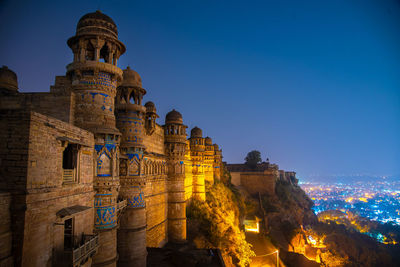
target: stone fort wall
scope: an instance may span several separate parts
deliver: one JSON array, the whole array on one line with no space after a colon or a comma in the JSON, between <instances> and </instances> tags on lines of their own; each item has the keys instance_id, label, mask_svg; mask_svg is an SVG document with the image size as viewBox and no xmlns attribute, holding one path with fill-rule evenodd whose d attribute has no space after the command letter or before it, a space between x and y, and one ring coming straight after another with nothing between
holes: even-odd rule
<instances>
[{"instance_id":1,"label":"stone fort wall","mask_svg":"<svg viewBox=\"0 0 400 267\"><path fill-rule=\"evenodd\" d=\"M264 194L268 194L273 195L275 192L276 181L280 180L292 183L297 183L297 179L295 177L296 172L286 172L279 169L278 165L265 163L258 164L255 169L251 169L244 164L225 164L231 176L231 183L237 186L241 186L245 188L250 194L254 195L259 193Z\"/></svg>"},{"instance_id":2,"label":"stone fort wall","mask_svg":"<svg viewBox=\"0 0 400 267\"><path fill-rule=\"evenodd\" d=\"M77 236L82 233L91 234L93 230L93 224L88 222L93 222L93 135L86 131L58 120L33 112L22 110L14 110L8 112L6 117L1 117L0 137L8 137L7 148L0 149L2 162L1 171L9 173L6 186L12 193L17 201L11 205L13 225L22 232L14 231L13 242L13 249L17 251L15 258L16 263L25 266L50 266L53 260L57 260L57 251L61 252L58 256L62 257L64 232L63 223L57 224L57 220L61 222L60 212L64 207L78 206L87 207L74 217L75 223L74 231ZM79 161L78 166L83 166L77 170L77 182L63 183L62 166L62 158L63 150L62 141L67 139L79 141L82 146L78 154ZM26 122L17 126L14 122ZM11 170L21 169L19 173ZM9 135L10 131L16 134Z\"/></svg>"},{"instance_id":3,"label":"stone fort wall","mask_svg":"<svg viewBox=\"0 0 400 267\"><path fill-rule=\"evenodd\" d=\"M167 222L167 204L168 200L167 181L167 173L159 166L165 166L166 160L164 148L164 129L160 125L156 124L156 128L152 135L144 135L143 142L146 148L146 153L144 158L147 171L145 171L146 179L146 184L144 192L146 203L147 227L146 236L147 247L159 247L163 245L167 242Z\"/></svg>"}]
</instances>

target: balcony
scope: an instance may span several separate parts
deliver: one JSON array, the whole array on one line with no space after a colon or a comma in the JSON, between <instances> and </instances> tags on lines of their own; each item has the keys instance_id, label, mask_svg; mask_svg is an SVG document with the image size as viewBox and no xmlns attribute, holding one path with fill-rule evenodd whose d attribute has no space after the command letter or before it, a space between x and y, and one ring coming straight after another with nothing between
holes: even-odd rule
<instances>
[{"instance_id":1,"label":"balcony","mask_svg":"<svg viewBox=\"0 0 400 267\"><path fill-rule=\"evenodd\" d=\"M89 259L90 258L94 256L97 252L99 245L98 235L84 235L82 239L82 244L71 250L67 250L63 252L67 259L68 257L68 262L74 264L71 266L77 267L81 266L86 263Z\"/></svg>"}]
</instances>

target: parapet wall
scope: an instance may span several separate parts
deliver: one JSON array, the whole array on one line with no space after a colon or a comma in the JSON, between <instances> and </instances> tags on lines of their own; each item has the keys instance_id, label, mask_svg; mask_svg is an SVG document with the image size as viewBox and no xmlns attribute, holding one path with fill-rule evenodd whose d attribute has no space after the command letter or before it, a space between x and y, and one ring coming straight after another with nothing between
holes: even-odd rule
<instances>
[{"instance_id":1,"label":"parapet wall","mask_svg":"<svg viewBox=\"0 0 400 267\"><path fill-rule=\"evenodd\" d=\"M270 173L248 172L243 172L245 173L240 173L240 184L252 195L260 193L263 194L268 194L273 195L275 192L276 177L274 174Z\"/></svg>"},{"instance_id":2,"label":"parapet wall","mask_svg":"<svg viewBox=\"0 0 400 267\"><path fill-rule=\"evenodd\" d=\"M275 193L275 186L277 181L280 180L293 183L297 183L296 174L295 172L286 172L279 169L278 165L264 162L252 169L244 164L225 164L231 176L231 183L236 186L241 186L245 188L250 194L258 194L258 193L271 195Z\"/></svg>"},{"instance_id":3,"label":"parapet wall","mask_svg":"<svg viewBox=\"0 0 400 267\"><path fill-rule=\"evenodd\" d=\"M144 135L143 138L143 143L146 148L146 152L164 155L165 154L164 147L164 130L162 126L156 124L156 127L154 132L150 135Z\"/></svg>"}]
</instances>

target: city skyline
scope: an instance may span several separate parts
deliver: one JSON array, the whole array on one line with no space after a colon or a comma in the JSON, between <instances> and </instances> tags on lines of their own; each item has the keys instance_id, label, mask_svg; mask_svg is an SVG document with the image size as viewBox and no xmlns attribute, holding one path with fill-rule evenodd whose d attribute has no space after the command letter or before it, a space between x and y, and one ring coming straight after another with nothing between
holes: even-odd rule
<instances>
[{"instance_id":1,"label":"city skyline","mask_svg":"<svg viewBox=\"0 0 400 267\"><path fill-rule=\"evenodd\" d=\"M73 0L69 5L49 2L5 1L0 5L0 20L4 26L0 31L4 38L0 50L1 65L7 65L17 73L21 92L36 91L46 92L54 82L54 75L64 75L66 65L72 62L72 55L65 40L74 34L77 19L84 13L100 9L115 20L120 33L120 38L129 48L118 64L122 69L129 65L141 75L147 94L143 100L154 102L161 117L174 107L182 113L184 122L191 128L197 126L208 130L203 134L211 136L224 150L224 160L233 163L243 162L247 152L254 149L260 150L264 160L268 158L282 168L298 172L300 177L316 173L326 174L335 173L369 173L373 175L398 175L400 171L400 125L400 81L398 73L400 68L400 38L396 27L400 21L400 4L395 1L380 3L370 1L323 3L312 1L287 5L270 2L262 4L252 3L245 7L238 3L226 4L207 2L198 3L188 2L176 6L169 3L151 3L115 1L111 4L97 1L81 3L76 9ZM157 122L163 124L163 118Z\"/></svg>"}]
</instances>

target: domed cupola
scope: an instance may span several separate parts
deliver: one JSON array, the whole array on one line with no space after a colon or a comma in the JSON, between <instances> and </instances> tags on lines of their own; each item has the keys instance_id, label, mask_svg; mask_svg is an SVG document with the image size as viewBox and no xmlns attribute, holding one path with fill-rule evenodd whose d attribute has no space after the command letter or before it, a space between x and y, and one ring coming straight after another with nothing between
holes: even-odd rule
<instances>
[{"instance_id":1,"label":"domed cupola","mask_svg":"<svg viewBox=\"0 0 400 267\"><path fill-rule=\"evenodd\" d=\"M191 138L202 138L202 130L196 126L197 127L194 127L191 131Z\"/></svg>"},{"instance_id":2,"label":"domed cupola","mask_svg":"<svg viewBox=\"0 0 400 267\"><path fill-rule=\"evenodd\" d=\"M146 93L146 90L142 88L142 83L140 75L135 71L128 66L123 72L123 78L122 82L118 87L117 97L116 100L117 104L131 104L142 105L142 101L143 97ZM146 109L141 106L144 110Z\"/></svg>"},{"instance_id":3,"label":"domed cupola","mask_svg":"<svg viewBox=\"0 0 400 267\"><path fill-rule=\"evenodd\" d=\"M4 89L8 91L12 91L17 92L18 90L18 84L17 77L16 73L11 70L6 66L2 66L4 67L0 68L0 89Z\"/></svg>"},{"instance_id":4,"label":"domed cupola","mask_svg":"<svg viewBox=\"0 0 400 267\"><path fill-rule=\"evenodd\" d=\"M205 140L205 145L213 146L212 145L212 139L210 137L206 137Z\"/></svg>"},{"instance_id":5,"label":"domed cupola","mask_svg":"<svg viewBox=\"0 0 400 267\"><path fill-rule=\"evenodd\" d=\"M121 86L132 87L142 87L142 81L140 76L136 71L132 69L128 66L124 71L123 69L123 80Z\"/></svg>"},{"instance_id":6,"label":"domed cupola","mask_svg":"<svg viewBox=\"0 0 400 267\"><path fill-rule=\"evenodd\" d=\"M169 124L173 123L178 124L183 124L183 119L181 113L180 113L174 109L171 111L166 115L165 124Z\"/></svg>"},{"instance_id":7,"label":"domed cupola","mask_svg":"<svg viewBox=\"0 0 400 267\"><path fill-rule=\"evenodd\" d=\"M146 111L147 112L152 113L156 113L156 108L154 103L150 101L149 101L145 103Z\"/></svg>"},{"instance_id":8,"label":"domed cupola","mask_svg":"<svg viewBox=\"0 0 400 267\"><path fill-rule=\"evenodd\" d=\"M114 38L118 38L118 32L117 27L114 21L108 16L102 13L102 12L98 10L95 12L89 13L83 16L79 21L77 25L76 31L76 35L95 34L109 35L109 36Z\"/></svg>"},{"instance_id":9,"label":"domed cupola","mask_svg":"<svg viewBox=\"0 0 400 267\"><path fill-rule=\"evenodd\" d=\"M99 61L104 60L104 63L114 64L116 67L118 58L127 50L125 46L122 42L118 40L118 34L117 27L114 21L108 16L99 11L89 13L83 16L79 21L76 28L76 34L67 41L68 46L71 48L74 54L74 62ZM67 72L70 72L69 68L67 66Z\"/></svg>"}]
</instances>

